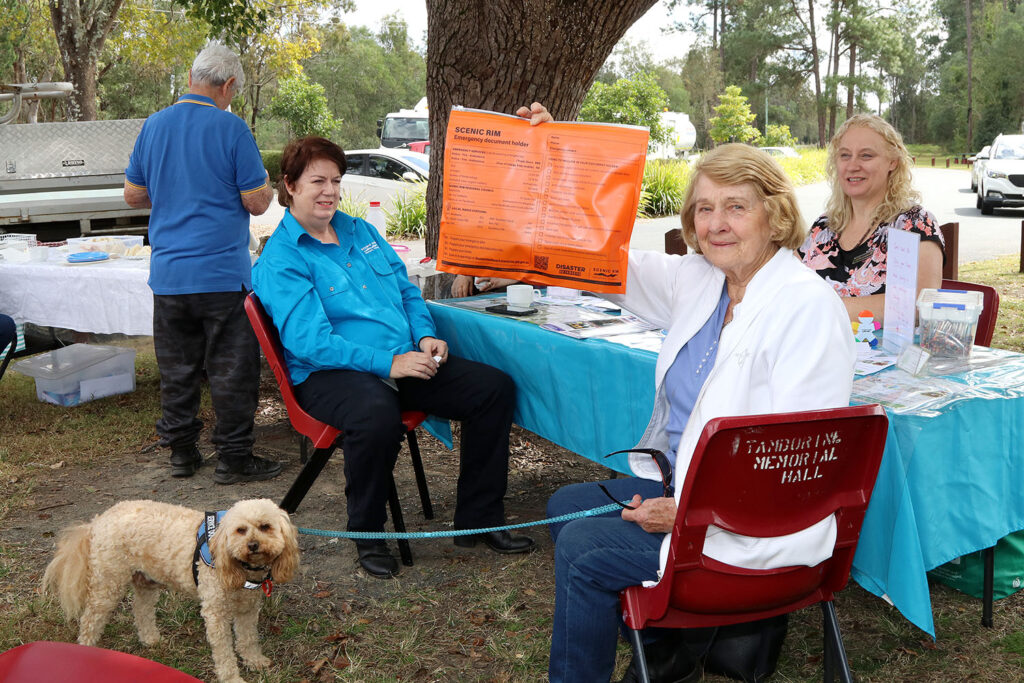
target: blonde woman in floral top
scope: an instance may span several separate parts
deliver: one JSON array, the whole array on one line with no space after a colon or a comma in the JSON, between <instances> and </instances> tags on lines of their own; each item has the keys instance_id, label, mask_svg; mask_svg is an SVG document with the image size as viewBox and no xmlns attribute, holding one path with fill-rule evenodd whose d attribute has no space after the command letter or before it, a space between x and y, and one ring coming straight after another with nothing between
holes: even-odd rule
<instances>
[{"instance_id":1,"label":"blonde woman in floral top","mask_svg":"<svg viewBox=\"0 0 1024 683\"><path fill-rule=\"evenodd\" d=\"M798 254L804 263L816 271L842 296L851 320L855 320L861 310L871 310L876 321L883 320L888 227L919 233L921 239L918 263L918 289L940 287L942 278L943 242L936 217L918 204L919 196L912 186L910 157L899 133L879 116L862 114L848 119L830 141L827 169L832 191L825 213L814 223Z\"/></svg>"}]
</instances>

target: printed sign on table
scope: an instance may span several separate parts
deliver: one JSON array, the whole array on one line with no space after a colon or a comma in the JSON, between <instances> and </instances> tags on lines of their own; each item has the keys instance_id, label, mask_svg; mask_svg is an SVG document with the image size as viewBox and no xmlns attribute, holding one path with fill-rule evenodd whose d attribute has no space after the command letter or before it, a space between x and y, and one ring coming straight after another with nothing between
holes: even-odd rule
<instances>
[{"instance_id":1,"label":"printed sign on table","mask_svg":"<svg viewBox=\"0 0 1024 683\"><path fill-rule=\"evenodd\" d=\"M895 228L888 228L887 243L883 346L896 355L906 346L913 343L915 322L920 236L916 233Z\"/></svg>"},{"instance_id":2,"label":"printed sign on table","mask_svg":"<svg viewBox=\"0 0 1024 683\"><path fill-rule=\"evenodd\" d=\"M628 248L640 195L649 134L647 128L606 124L553 122L532 127L526 119L498 113L455 108L450 115L445 146L443 201L437 269L453 273L519 279L535 284L561 286L598 292L625 292Z\"/></svg>"}]
</instances>

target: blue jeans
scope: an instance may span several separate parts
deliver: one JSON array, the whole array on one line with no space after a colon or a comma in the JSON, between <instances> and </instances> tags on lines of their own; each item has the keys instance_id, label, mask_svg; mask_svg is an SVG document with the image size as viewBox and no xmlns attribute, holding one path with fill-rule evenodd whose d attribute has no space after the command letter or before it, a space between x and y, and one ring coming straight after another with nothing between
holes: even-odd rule
<instances>
[{"instance_id":1,"label":"blue jeans","mask_svg":"<svg viewBox=\"0 0 1024 683\"><path fill-rule=\"evenodd\" d=\"M617 510L601 516L583 518L549 526L555 545L556 598L549 666L549 683L609 681L614 669L616 644L620 625L619 592L626 587L657 579L660 549L664 534L646 532L638 524L621 519L621 511ZM547 515L552 517L601 506L610 502L595 482L565 486L557 491L548 502ZM602 482L617 500L628 500L638 492L644 499L662 496L662 482L633 478L626 478Z\"/></svg>"}]
</instances>

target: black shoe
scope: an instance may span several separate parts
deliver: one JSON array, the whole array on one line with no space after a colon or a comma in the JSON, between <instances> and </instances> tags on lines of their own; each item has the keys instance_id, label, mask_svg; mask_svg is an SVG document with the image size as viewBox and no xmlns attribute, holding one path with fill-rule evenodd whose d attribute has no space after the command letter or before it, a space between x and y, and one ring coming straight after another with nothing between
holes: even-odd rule
<instances>
[{"instance_id":1,"label":"black shoe","mask_svg":"<svg viewBox=\"0 0 1024 683\"><path fill-rule=\"evenodd\" d=\"M696 659L692 657L681 637L671 634L644 647L646 662L651 683L689 683L700 679L702 672ZM619 683L641 683L641 678L634 653L626 673Z\"/></svg>"},{"instance_id":2,"label":"black shoe","mask_svg":"<svg viewBox=\"0 0 1024 683\"><path fill-rule=\"evenodd\" d=\"M203 461L202 456L196 445L188 447L173 449L170 458L171 472L171 476L176 478L191 477L201 465Z\"/></svg>"},{"instance_id":3,"label":"black shoe","mask_svg":"<svg viewBox=\"0 0 1024 683\"><path fill-rule=\"evenodd\" d=\"M243 482L267 480L276 477L281 471L282 467L279 462L267 460L256 456L250 456L241 467L230 468L222 461L218 464L213 477L214 481L219 484L229 484Z\"/></svg>"},{"instance_id":4,"label":"black shoe","mask_svg":"<svg viewBox=\"0 0 1024 683\"><path fill-rule=\"evenodd\" d=\"M391 553L385 541L381 540L356 540L356 544L359 564L367 573L376 578L389 579L398 574L399 570L398 563Z\"/></svg>"},{"instance_id":5,"label":"black shoe","mask_svg":"<svg viewBox=\"0 0 1024 683\"><path fill-rule=\"evenodd\" d=\"M495 552L506 554L526 553L533 550L535 546L534 540L526 536L513 536L507 531L502 530L471 535L454 536L454 545L461 547L474 547L478 542L482 542Z\"/></svg>"}]
</instances>

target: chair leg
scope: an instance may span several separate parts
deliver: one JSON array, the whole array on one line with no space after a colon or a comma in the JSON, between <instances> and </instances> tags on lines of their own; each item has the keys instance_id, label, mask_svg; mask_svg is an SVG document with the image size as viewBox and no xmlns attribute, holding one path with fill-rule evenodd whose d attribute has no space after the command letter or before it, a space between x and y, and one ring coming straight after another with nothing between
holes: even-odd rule
<instances>
[{"instance_id":1,"label":"chair leg","mask_svg":"<svg viewBox=\"0 0 1024 683\"><path fill-rule=\"evenodd\" d=\"M414 430L407 431L407 439L422 507L425 520L433 520L434 514L427 483L418 445L418 441Z\"/></svg>"},{"instance_id":2,"label":"chair leg","mask_svg":"<svg viewBox=\"0 0 1024 683\"><path fill-rule=\"evenodd\" d=\"M403 533L406 531L396 485L392 475L391 479L389 495L389 504L394 528L396 532ZM406 566L413 566L413 561L410 547L408 541L404 539L398 539L397 542L402 563Z\"/></svg>"},{"instance_id":3,"label":"chair leg","mask_svg":"<svg viewBox=\"0 0 1024 683\"><path fill-rule=\"evenodd\" d=\"M301 469L299 474L282 501L279 506L290 514L294 513L301 502L323 469L335 450L335 445L327 448L315 449L312 455Z\"/></svg>"},{"instance_id":4,"label":"chair leg","mask_svg":"<svg viewBox=\"0 0 1024 683\"><path fill-rule=\"evenodd\" d=\"M829 683L833 680L833 665L838 665L840 683L854 683L845 651L833 601L825 601L821 603L823 614L824 625L825 669L824 680Z\"/></svg>"},{"instance_id":5,"label":"chair leg","mask_svg":"<svg viewBox=\"0 0 1024 683\"><path fill-rule=\"evenodd\" d=\"M646 663L645 653L640 630L630 628L626 627L630 635L631 642L633 649L633 657L637 664L637 669L642 683L651 683L651 681Z\"/></svg>"},{"instance_id":6,"label":"chair leg","mask_svg":"<svg viewBox=\"0 0 1024 683\"><path fill-rule=\"evenodd\" d=\"M995 545L983 550L984 575L983 580L983 613L981 622L983 627L992 628L993 623L994 581L994 553Z\"/></svg>"}]
</instances>

